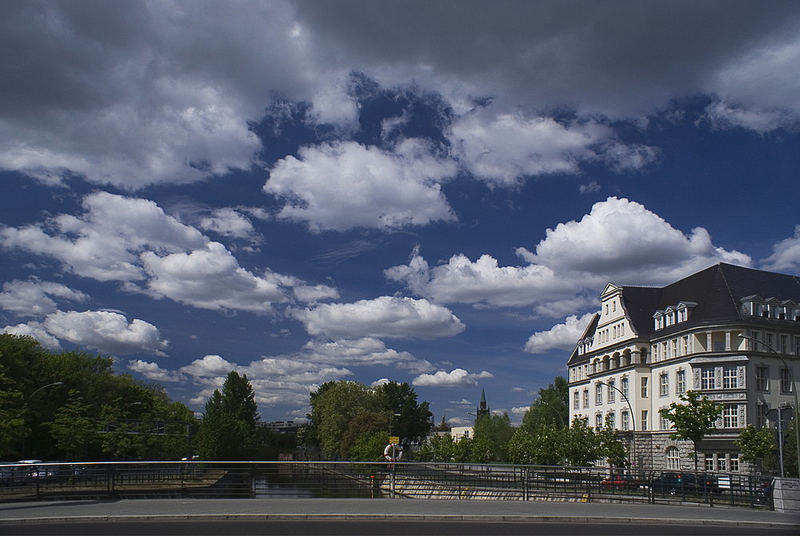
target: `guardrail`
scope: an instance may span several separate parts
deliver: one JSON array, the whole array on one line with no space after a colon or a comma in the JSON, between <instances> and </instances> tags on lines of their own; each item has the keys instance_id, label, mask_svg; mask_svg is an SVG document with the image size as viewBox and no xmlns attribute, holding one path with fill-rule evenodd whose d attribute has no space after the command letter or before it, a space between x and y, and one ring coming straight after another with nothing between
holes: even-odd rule
<instances>
[{"instance_id":1,"label":"guardrail","mask_svg":"<svg viewBox=\"0 0 800 536\"><path fill-rule=\"evenodd\" d=\"M358 497L362 498L401 497L427 499L484 499L540 501L602 501L654 503L693 502L764 508L772 508L771 480L750 475L682 472L623 471L594 467L529 466L402 462L394 463L332 462L207 461L113 462L0 464L0 501L39 500L46 499L207 497L214 498L289 497Z\"/></svg>"}]
</instances>

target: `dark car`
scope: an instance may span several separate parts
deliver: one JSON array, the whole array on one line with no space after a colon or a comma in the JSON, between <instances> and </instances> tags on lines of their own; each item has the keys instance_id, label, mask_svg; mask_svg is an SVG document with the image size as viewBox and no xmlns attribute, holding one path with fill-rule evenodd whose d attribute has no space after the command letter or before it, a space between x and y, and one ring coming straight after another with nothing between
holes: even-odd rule
<instances>
[{"instance_id":1,"label":"dark car","mask_svg":"<svg viewBox=\"0 0 800 536\"><path fill-rule=\"evenodd\" d=\"M653 480L653 491L671 495L693 493L718 492L719 488L716 479L714 475L702 473L672 472L665 472Z\"/></svg>"}]
</instances>

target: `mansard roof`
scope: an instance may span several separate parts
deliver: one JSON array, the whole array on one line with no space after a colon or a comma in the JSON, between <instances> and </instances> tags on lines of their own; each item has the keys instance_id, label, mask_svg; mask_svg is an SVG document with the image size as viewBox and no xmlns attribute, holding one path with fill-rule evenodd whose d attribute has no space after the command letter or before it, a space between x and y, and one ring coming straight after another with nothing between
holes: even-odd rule
<instances>
[{"instance_id":1,"label":"mansard roof","mask_svg":"<svg viewBox=\"0 0 800 536\"><path fill-rule=\"evenodd\" d=\"M775 297L782 302L787 301L800 302L800 277L752 269L724 263L720 263L661 288L629 286L622 286L623 305L631 322L631 327L640 338L649 339L655 334L653 319L654 312L677 306L682 302L695 304L687 322L681 322L657 331L657 336L666 335L692 327L746 320L741 309L741 298L759 296ZM598 317L594 317L581 339L593 336L597 326ZM747 322L765 323L781 322L777 320L747 316ZM575 348L567 364L581 360L589 356L584 355L579 358Z\"/></svg>"}]
</instances>

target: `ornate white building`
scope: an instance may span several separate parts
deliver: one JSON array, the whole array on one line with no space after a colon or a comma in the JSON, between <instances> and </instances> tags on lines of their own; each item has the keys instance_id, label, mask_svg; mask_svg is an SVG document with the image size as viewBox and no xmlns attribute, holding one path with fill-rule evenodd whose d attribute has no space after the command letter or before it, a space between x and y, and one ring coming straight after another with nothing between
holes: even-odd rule
<instances>
[{"instance_id":1,"label":"ornate white building","mask_svg":"<svg viewBox=\"0 0 800 536\"><path fill-rule=\"evenodd\" d=\"M687 390L695 390L725 406L716 431L706 436L700 446L700 468L718 471L737 471L746 469L733 442L745 425L767 426L767 409L793 404L800 374L800 277L756 270L721 263L662 288L607 285L600 297L601 311L592 320L568 360L569 377L570 419L583 418L590 426L601 427L608 418L631 442L635 429L635 465L660 469L694 469L690 442L669 439L671 423L661 418L658 410L678 401ZM783 362L770 348L782 355Z\"/></svg>"}]
</instances>

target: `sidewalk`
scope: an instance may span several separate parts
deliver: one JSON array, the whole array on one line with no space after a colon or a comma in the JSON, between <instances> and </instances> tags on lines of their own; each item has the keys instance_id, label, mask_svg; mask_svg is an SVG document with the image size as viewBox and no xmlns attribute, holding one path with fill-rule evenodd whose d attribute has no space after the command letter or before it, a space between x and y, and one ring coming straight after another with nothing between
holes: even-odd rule
<instances>
[{"instance_id":1,"label":"sidewalk","mask_svg":"<svg viewBox=\"0 0 800 536\"><path fill-rule=\"evenodd\" d=\"M6 523L87 521L100 520L206 519L210 520L231 519L418 519L433 520L568 521L576 523L617 522L672 524L800 527L800 516L770 511L718 506L626 504L620 503L586 503L518 501L481 501L389 499L182 499L132 500L114 501L65 501L0 503L0 526Z\"/></svg>"}]
</instances>

